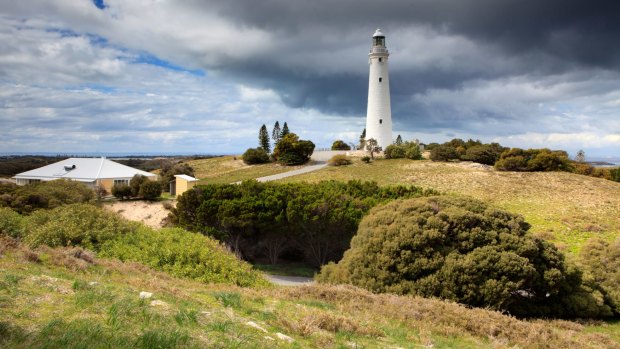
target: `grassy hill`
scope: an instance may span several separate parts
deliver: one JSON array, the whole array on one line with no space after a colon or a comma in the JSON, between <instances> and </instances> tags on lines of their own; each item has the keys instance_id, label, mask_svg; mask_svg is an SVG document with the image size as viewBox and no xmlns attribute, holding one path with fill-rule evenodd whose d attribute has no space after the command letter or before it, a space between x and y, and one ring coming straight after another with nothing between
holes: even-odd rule
<instances>
[{"instance_id":1,"label":"grassy hill","mask_svg":"<svg viewBox=\"0 0 620 349\"><path fill-rule=\"evenodd\" d=\"M531 231L536 234L555 242L560 248L572 253L577 252L584 241L595 236L610 240L620 236L620 183L606 180L563 172L501 172L475 163L439 163L428 161L413 161L405 159L380 160L367 164L355 159L351 166L329 167L318 171L283 179L283 181L306 181L313 182L330 179L345 181L355 179L377 181L380 185L401 184L412 184L428 188L432 188L448 194L468 195L486 201L506 210L523 215L532 226Z\"/></svg>"},{"instance_id":2,"label":"grassy hill","mask_svg":"<svg viewBox=\"0 0 620 349\"><path fill-rule=\"evenodd\" d=\"M220 184L231 183L286 172L299 168L299 166L286 167L273 163L252 166L244 164L240 156L226 156L208 159L192 160L187 162L195 170L195 177L201 180L199 184L214 183Z\"/></svg>"},{"instance_id":3,"label":"grassy hill","mask_svg":"<svg viewBox=\"0 0 620 349\"><path fill-rule=\"evenodd\" d=\"M240 288L235 286L211 285L173 277L138 264L78 256L69 249L44 247L33 251L6 238L0 238L0 347L13 348L346 348L516 348L620 348L620 323L551 321L525 321L482 309L471 309L452 303L423 298L373 294L353 287L313 286L294 288ZM152 298L140 299L141 291L152 292ZM289 336L293 342L278 338L278 333Z\"/></svg>"}]
</instances>

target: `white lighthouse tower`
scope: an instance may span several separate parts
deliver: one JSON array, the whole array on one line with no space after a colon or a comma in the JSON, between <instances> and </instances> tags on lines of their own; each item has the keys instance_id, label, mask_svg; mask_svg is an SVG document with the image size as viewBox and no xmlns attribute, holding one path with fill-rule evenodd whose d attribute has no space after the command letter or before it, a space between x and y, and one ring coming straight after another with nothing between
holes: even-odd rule
<instances>
[{"instance_id":1,"label":"white lighthouse tower","mask_svg":"<svg viewBox=\"0 0 620 349\"><path fill-rule=\"evenodd\" d=\"M388 66L388 61L389 53L385 44L385 35L378 28L373 36L372 45L369 55L369 82L367 112L366 133L366 140L373 138L377 141L378 146L384 150L388 145L392 144L392 126L389 83Z\"/></svg>"}]
</instances>

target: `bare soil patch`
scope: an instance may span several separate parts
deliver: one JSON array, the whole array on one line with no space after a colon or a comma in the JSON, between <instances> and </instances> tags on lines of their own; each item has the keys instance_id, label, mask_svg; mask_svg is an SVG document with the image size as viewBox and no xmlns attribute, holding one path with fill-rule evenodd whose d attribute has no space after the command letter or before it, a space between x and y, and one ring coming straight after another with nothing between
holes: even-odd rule
<instances>
[{"instance_id":1,"label":"bare soil patch","mask_svg":"<svg viewBox=\"0 0 620 349\"><path fill-rule=\"evenodd\" d=\"M158 229L163 227L170 211L163 207L164 202L159 201L155 202L139 201L118 201L104 205L105 209L118 213L126 219L140 222L152 228ZM176 201L172 201L173 206L176 205Z\"/></svg>"}]
</instances>

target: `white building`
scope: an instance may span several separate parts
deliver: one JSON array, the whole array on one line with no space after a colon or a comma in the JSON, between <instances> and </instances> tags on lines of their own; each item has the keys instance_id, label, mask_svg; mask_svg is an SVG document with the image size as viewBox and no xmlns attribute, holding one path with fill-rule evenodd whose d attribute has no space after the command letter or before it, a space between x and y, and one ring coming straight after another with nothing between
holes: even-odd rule
<instances>
[{"instance_id":1,"label":"white building","mask_svg":"<svg viewBox=\"0 0 620 349\"><path fill-rule=\"evenodd\" d=\"M392 124L390 98L388 67L388 61L389 53L385 44L385 36L378 28L373 36L372 45L369 55L369 82L367 112L366 133L366 140L373 139L377 140L378 146L384 150L387 146L393 143L392 138Z\"/></svg>"},{"instance_id":2,"label":"white building","mask_svg":"<svg viewBox=\"0 0 620 349\"><path fill-rule=\"evenodd\" d=\"M18 174L13 177L18 185L24 185L44 181L49 181L59 179L66 179L83 182L93 188L103 188L110 193L113 184L129 184L129 182L134 175L139 174L147 177L151 180L155 180L159 177L154 174L137 169L103 158L71 158L39 168Z\"/></svg>"}]
</instances>

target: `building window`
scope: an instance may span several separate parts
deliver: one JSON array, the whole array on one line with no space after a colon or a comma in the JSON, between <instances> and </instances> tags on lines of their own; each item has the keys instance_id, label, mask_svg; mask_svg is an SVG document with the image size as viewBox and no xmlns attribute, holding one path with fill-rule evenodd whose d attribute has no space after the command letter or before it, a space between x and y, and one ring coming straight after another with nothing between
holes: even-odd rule
<instances>
[{"instance_id":1,"label":"building window","mask_svg":"<svg viewBox=\"0 0 620 349\"><path fill-rule=\"evenodd\" d=\"M382 77L379 77L379 82L382 82Z\"/></svg>"},{"instance_id":2,"label":"building window","mask_svg":"<svg viewBox=\"0 0 620 349\"><path fill-rule=\"evenodd\" d=\"M115 179L113 183L115 185L124 185L122 184L126 185L129 185L129 180L125 179Z\"/></svg>"},{"instance_id":3,"label":"building window","mask_svg":"<svg viewBox=\"0 0 620 349\"><path fill-rule=\"evenodd\" d=\"M381 120L380 118L379 123L382 124L382 119Z\"/></svg>"}]
</instances>

